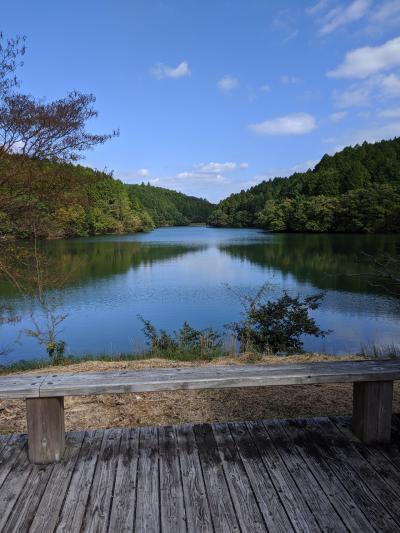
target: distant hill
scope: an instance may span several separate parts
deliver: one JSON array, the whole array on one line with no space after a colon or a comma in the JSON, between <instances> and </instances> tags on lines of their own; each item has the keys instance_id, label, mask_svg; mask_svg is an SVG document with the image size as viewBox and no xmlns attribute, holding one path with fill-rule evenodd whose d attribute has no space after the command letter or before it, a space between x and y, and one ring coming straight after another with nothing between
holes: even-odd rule
<instances>
[{"instance_id":1,"label":"distant hill","mask_svg":"<svg viewBox=\"0 0 400 533\"><path fill-rule=\"evenodd\" d=\"M145 209L152 219L156 227L157 226L186 225L192 223L202 223L207 221L216 206L204 199L186 195L182 193L171 190L142 183L139 185L126 185L131 202L133 206L140 206Z\"/></svg>"},{"instance_id":2,"label":"distant hill","mask_svg":"<svg viewBox=\"0 0 400 533\"><path fill-rule=\"evenodd\" d=\"M307 232L400 232L400 137L392 140L348 147L332 156L325 155L313 170L294 174L287 178L278 177L236 194L233 194L219 203L209 220L210 224L217 226L243 227L254 226L274 231Z\"/></svg>"},{"instance_id":3,"label":"distant hill","mask_svg":"<svg viewBox=\"0 0 400 533\"><path fill-rule=\"evenodd\" d=\"M206 222L215 206L206 201L163 188L146 185L126 185L114 178L110 174L79 165L54 163L46 160L32 160L15 155L0 159L0 238L31 239L34 233L38 238L62 238L143 231L166 225L185 225L194 222Z\"/></svg>"}]
</instances>

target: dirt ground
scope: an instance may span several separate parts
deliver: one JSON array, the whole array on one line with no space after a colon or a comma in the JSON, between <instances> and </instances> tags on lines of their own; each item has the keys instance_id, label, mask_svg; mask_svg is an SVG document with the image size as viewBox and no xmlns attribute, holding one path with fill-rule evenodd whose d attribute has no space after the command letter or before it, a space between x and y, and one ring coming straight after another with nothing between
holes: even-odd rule
<instances>
[{"instance_id":1,"label":"dirt ground","mask_svg":"<svg viewBox=\"0 0 400 533\"><path fill-rule=\"evenodd\" d=\"M299 418L329 415L349 415L352 411L352 385L298 385L233 389L188 391L174 391L151 393L136 393L117 395L104 395L85 397L65 397L66 430L94 428L127 427L147 425L161 425L236 420L247 420L277 418ZM209 363L194 362L188 363L157 359L122 362L99 362L93 361L57 368L56 372L94 371L172 367L225 364L240 364L249 363L249 359L245 356L230 358L222 358ZM22 400L1 400L0 405L0 434L26 432L25 406ZM264 356L257 364L283 364L331 360L329 356L313 355L280 358ZM396 381L394 392L394 412L400 413L400 383ZM55 372L54 367L48 367L38 372ZM349 360L357 357L342 357L334 359ZM24 374L34 374L38 371L31 371Z\"/></svg>"}]
</instances>

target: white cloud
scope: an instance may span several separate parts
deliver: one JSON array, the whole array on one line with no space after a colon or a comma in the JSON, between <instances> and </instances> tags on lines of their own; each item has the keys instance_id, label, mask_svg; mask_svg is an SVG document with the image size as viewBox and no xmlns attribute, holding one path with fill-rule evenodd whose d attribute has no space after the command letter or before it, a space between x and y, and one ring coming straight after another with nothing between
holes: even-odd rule
<instances>
[{"instance_id":1,"label":"white cloud","mask_svg":"<svg viewBox=\"0 0 400 533\"><path fill-rule=\"evenodd\" d=\"M208 163L201 163L194 165L196 172L217 174L225 172L230 172L238 169L239 168L248 168L248 163L246 162L239 163L233 162L226 162L222 163L214 162L210 162Z\"/></svg>"},{"instance_id":2,"label":"white cloud","mask_svg":"<svg viewBox=\"0 0 400 533\"><path fill-rule=\"evenodd\" d=\"M382 45L374 47L368 46L362 47L351 51L347 53L343 62L337 69L328 72L328 76L336 78L365 78L371 75L388 69L392 67L400 65L400 36L388 41Z\"/></svg>"},{"instance_id":3,"label":"white cloud","mask_svg":"<svg viewBox=\"0 0 400 533\"><path fill-rule=\"evenodd\" d=\"M343 91L334 91L333 95L335 102L338 107L345 108L357 106L367 106L371 105L373 101L380 102L383 100L400 97L400 77L392 73L385 75L379 74L357 84L353 84L347 89Z\"/></svg>"},{"instance_id":4,"label":"white cloud","mask_svg":"<svg viewBox=\"0 0 400 533\"><path fill-rule=\"evenodd\" d=\"M271 91L271 87L267 84L265 84L261 86L260 89L261 92L265 92L266 93Z\"/></svg>"},{"instance_id":5,"label":"white cloud","mask_svg":"<svg viewBox=\"0 0 400 533\"><path fill-rule=\"evenodd\" d=\"M317 3L310 7L306 9L306 13L311 16L312 16L316 15L322 11L328 6L329 2L329 0L319 0Z\"/></svg>"},{"instance_id":6,"label":"white cloud","mask_svg":"<svg viewBox=\"0 0 400 533\"><path fill-rule=\"evenodd\" d=\"M166 78L177 79L183 77L189 76L191 73L188 62L187 61L183 61L174 68L162 63L159 63L150 70L151 74L157 79L162 79Z\"/></svg>"},{"instance_id":7,"label":"white cloud","mask_svg":"<svg viewBox=\"0 0 400 533\"><path fill-rule=\"evenodd\" d=\"M299 34L299 30L297 26L298 22L295 12L291 9L281 9L276 15L272 22L273 28L277 30L282 34L283 38L283 43L288 42L296 38Z\"/></svg>"},{"instance_id":8,"label":"white cloud","mask_svg":"<svg viewBox=\"0 0 400 533\"><path fill-rule=\"evenodd\" d=\"M372 15L371 14L370 23L373 25L378 25L382 26L385 24L392 24L397 23L400 19L400 0L390 0L386 2L379 2L380 5L376 6Z\"/></svg>"},{"instance_id":9,"label":"white cloud","mask_svg":"<svg viewBox=\"0 0 400 533\"><path fill-rule=\"evenodd\" d=\"M365 141L370 142L374 142L379 141L383 139L390 139L396 137L400 135L400 121L399 121L386 124L382 126L371 126L360 130L353 134L350 144L359 144Z\"/></svg>"},{"instance_id":10,"label":"white cloud","mask_svg":"<svg viewBox=\"0 0 400 533\"><path fill-rule=\"evenodd\" d=\"M296 38L299 34L299 29L295 29L289 33L286 37L283 42L288 42Z\"/></svg>"},{"instance_id":11,"label":"white cloud","mask_svg":"<svg viewBox=\"0 0 400 533\"><path fill-rule=\"evenodd\" d=\"M282 75L280 79L281 83L286 84L297 84L301 82L301 78L294 76L286 75Z\"/></svg>"},{"instance_id":12,"label":"white cloud","mask_svg":"<svg viewBox=\"0 0 400 533\"><path fill-rule=\"evenodd\" d=\"M136 171L137 176L142 177L148 177L150 175L150 171L146 168L141 168Z\"/></svg>"},{"instance_id":13,"label":"white cloud","mask_svg":"<svg viewBox=\"0 0 400 533\"><path fill-rule=\"evenodd\" d=\"M296 172L304 172L315 167L319 160L307 160L289 167L278 167L272 168L267 170L261 174L254 177L254 181L258 183L264 181L268 181L276 177L286 177L291 175Z\"/></svg>"},{"instance_id":14,"label":"white cloud","mask_svg":"<svg viewBox=\"0 0 400 533\"><path fill-rule=\"evenodd\" d=\"M237 88L239 85L239 80L236 78L232 76L227 74L221 79L217 82L217 86L222 90L228 92L232 90Z\"/></svg>"},{"instance_id":15,"label":"white cloud","mask_svg":"<svg viewBox=\"0 0 400 533\"><path fill-rule=\"evenodd\" d=\"M396 97L400 96L400 78L396 75L392 73L386 76L381 79L381 86L384 94L389 97Z\"/></svg>"},{"instance_id":16,"label":"white cloud","mask_svg":"<svg viewBox=\"0 0 400 533\"><path fill-rule=\"evenodd\" d=\"M248 187L255 184L247 180L239 180L235 178L235 171L238 175L250 166L247 162L235 162L231 161L223 162L212 162L198 163L193 165L188 169L171 176L157 177L150 180L150 183L159 186L170 188L190 194L204 196L216 201L226 196L237 189Z\"/></svg>"},{"instance_id":17,"label":"white cloud","mask_svg":"<svg viewBox=\"0 0 400 533\"><path fill-rule=\"evenodd\" d=\"M299 113L295 113L265 121L261 123L248 125L248 128L254 133L262 135L296 135L309 133L317 127L315 117L307 113L301 112Z\"/></svg>"},{"instance_id":18,"label":"white cloud","mask_svg":"<svg viewBox=\"0 0 400 533\"><path fill-rule=\"evenodd\" d=\"M400 107L396 107L398 108L386 109L385 109L377 113L377 116L380 118L400 118Z\"/></svg>"},{"instance_id":19,"label":"white cloud","mask_svg":"<svg viewBox=\"0 0 400 533\"><path fill-rule=\"evenodd\" d=\"M329 117L332 122L338 122L342 120L347 116L347 112L345 111L340 111L338 112L332 113Z\"/></svg>"},{"instance_id":20,"label":"white cloud","mask_svg":"<svg viewBox=\"0 0 400 533\"><path fill-rule=\"evenodd\" d=\"M354 0L347 6L340 5L336 6L322 17L320 21L322 25L320 29L320 34L327 34L358 20L362 19L367 14L372 1L373 0ZM319 12L315 10L314 14ZM319 11L324 7L324 4Z\"/></svg>"},{"instance_id":21,"label":"white cloud","mask_svg":"<svg viewBox=\"0 0 400 533\"><path fill-rule=\"evenodd\" d=\"M338 107L345 108L353 107L358 106L368 106L370 102L372 87L371 83L360 85L352 85L347 89L343 91L334 91L333 95L335 102Z\"/></svg>"}]
</instances>

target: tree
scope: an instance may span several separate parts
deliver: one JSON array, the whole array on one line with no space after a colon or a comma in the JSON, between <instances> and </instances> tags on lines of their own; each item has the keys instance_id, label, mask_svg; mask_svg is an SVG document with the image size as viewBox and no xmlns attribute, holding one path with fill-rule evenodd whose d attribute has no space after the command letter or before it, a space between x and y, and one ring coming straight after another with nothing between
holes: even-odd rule
<instances>
[{"instance_id":1,"label":"tree","mask_svg":"<svg viewBox=\"0 0 400 533\"><path fill-rule=\"evenodd\" d=\"M321 330L309 313L320 306L323 295L317 294L303 298L299 296L293 297L286 292L276 300L269 300L265 301L264 297L268 286L262 286L255 297L245 297L242 301L245 309L244 318L241 322L231 324L231 328L236 335L240 343L242 351L255 350L270 353L298 353L303 351L303 344L302 335L308 335L318 337L324 337L330 332Z\"/></svg>"},{"instance_id":2,"label":"tree","mask_svg":"<svg viewBox=\"0 0 400 533\"><path fill-rule=\"evenodd\" d=\"M29 289L36 300L44 315L44 327L38 322L36 316L32 315L33 329L28 332L45 345L49 355L60 355L63 351L63 344L58 341L58 326L66 317L57 313L57 307L49 299L44 259L38 251L36 241L42 230L42 220L49 221L46 205L35 188L37 177L52 176L51 162L64 163L75 161L86 151L118 135L118 131L103 135L89 133L86 128L88 121L98 115L94 107L95 97L91 94L83 94L74 90L62 98L49 103L32 96L19 93L16 70L25 51L25 40L19 37L5 40L0 33L0 224L3 230L12 232L14 219L23 220L25 235L34 239L35 244L28 257L29 248L24 249L0 237L0 273L12 283L25 298ZM80 213L63 212L62 216L70 223L82 225ZM53 189L51 180L48 181L48 190L50 197ZM62 185L69 188L67 183Z\"/></svg>"},{"instance_id":3,"label":"tree","mask_svg":"<svg viewBox=\"0 0 400 533\"><path fill-rule=\"evenodd\" d=\"M46 104L30 95L20 94L11 94L4 97L0 110L0 157L15 153L34 159L43 159L66 162L75 161L81 157L82 153L118 135L118 130L114 131L110 134L91 134L86 129L86 125L89 120L98 116L98 112L92 107L96 100L94 94L84 94L77 91L73 91L63 98Z\"/></svg>"},{"instance_id":4,"label":"tree","mask_svg":"<svg viewBox=\"0 0 400 533\"><path fill-rule=\"evenodd\" d=\"M13 38L6 39L1 31L0 34L0 98L1 98L8 94L14 88L19 84L15 73L18 66L22 66L22 57L25 53L25 37L17 36Z\"/></svg>"}]
</instances>

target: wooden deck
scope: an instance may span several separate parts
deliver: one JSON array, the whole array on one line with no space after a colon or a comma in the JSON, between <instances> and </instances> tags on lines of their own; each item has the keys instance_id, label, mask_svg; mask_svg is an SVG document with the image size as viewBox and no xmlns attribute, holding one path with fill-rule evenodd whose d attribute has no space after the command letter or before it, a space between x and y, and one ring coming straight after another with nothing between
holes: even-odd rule
<instances>
[{"instance_id":1,"label":"wooden deck","mask_svg":"<svg viewBox=\"0 0 400 533\"><path fill-rule=\"evenodd\" d=\"M28 462L26 435L0 436L0 532L102 531L171 532L275 532L310 531L393 532L400 531L400 416L393 416L393 442L387 446L369 447L362 444L349 431L349 418L214 424L99 430L68 433L66 454L62 462L44 467L33 466Z\"/></svg>"}]
</instances>

